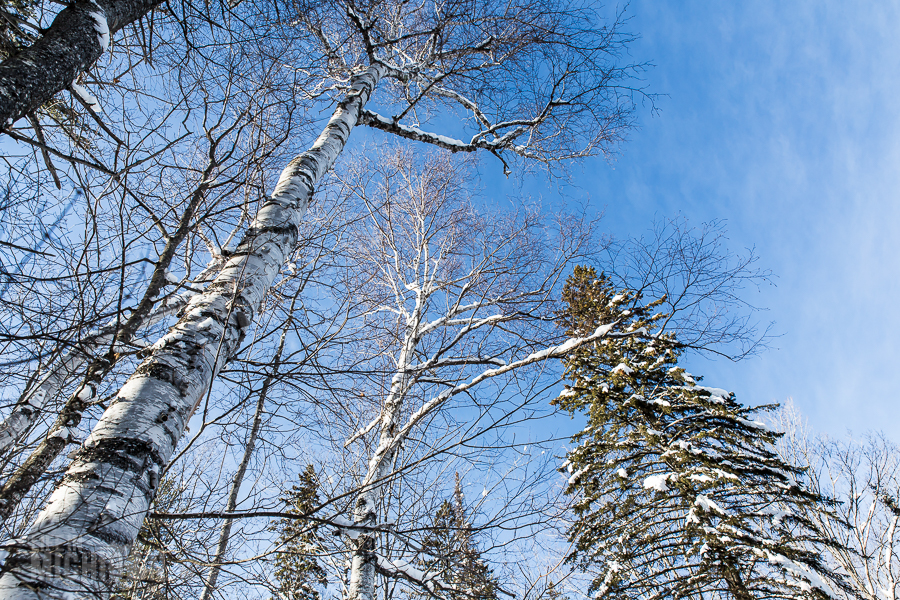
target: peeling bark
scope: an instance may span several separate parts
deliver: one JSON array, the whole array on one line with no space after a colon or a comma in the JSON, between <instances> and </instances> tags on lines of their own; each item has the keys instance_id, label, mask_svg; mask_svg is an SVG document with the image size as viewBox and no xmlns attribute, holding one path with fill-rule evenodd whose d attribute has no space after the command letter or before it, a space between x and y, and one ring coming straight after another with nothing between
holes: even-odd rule
<instances>
[{"instance_id":1,"label":"peeling bark","mask_svg":"<svg viewBox=\"0 0 900 600\"><path fill-rule=\"evenodd\" d=\"M68 87L88 68L95 63L106 49L111 34L139 19L159 4L162 0L79 0L61 11L40 39L31 46L6 59L0 66L0 128L10 125L50 100L55 94Z\"/></svg>"},{"instance_id":2,"label":"peeling bark","mask_svg":"<svg viewBox=\"0 0 900 600\"><path fill-rule=\"evenodd\" d=\"M0 600L48 598L109 597L113 575L126 557L144 519L159 482L159 474L170 459L192 413L203 400L216 374L237 350L263 298L296 243L300 223L319 179L334 163L385 68L375 64L353 78L350 90L311 149L290 162L283 172L272 196L261 208L240 245L212 284L191 299L181 320L149 350L147 358L128 379L81 448L63 480L24 537L9 545L10 554L0 581Z\"/></svg>"}]
</instances>

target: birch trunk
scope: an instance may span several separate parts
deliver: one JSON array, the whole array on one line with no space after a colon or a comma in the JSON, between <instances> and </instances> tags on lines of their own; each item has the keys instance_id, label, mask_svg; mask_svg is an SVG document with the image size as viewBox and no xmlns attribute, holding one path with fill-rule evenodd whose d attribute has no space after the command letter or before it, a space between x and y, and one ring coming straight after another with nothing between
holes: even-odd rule
<instances>
[{"instance_id":1,"label":"birch trunk","mask_svg":"<svg viewBox=\"0 0 900 600\"><path fill-rule=\"evenodd\" d=\"M78 0L61 11L41 38L31 46L6 59L0 66L0 128L8 126L50 100L55 94L66 88L89 67L96 62L107 48L111 35L127 25L139 19L159 4L161 0Z\"/></svg>"},{"instance_id":2,"label":"birch trunk","mask_svg":"<svg viewBox=\"0 0 900 600\"><path fill-rule=\"evenodd\" d=\"M92 377L102 378L114 366L115 356L111 351L107 357L94 357L97 350L114 342L121 344L130 343L139 328L151 326L176 313L185 303L183 295L154 310L153 306L167 281L166 275L177 250L191 229L191 223L209 185L214 171L218 164L214 157L216 147L215 143L210 150L210 160L182 215L176 228L169 237L164 248L157 261L144 295L127 320L118 327L111 325L93 339L70 352L42 378L38 386L24 393L11 413L0 426L0 457L4 454L27 433L49 401L54 398L65 382L93 358L85 380L90 382ZM195 278L195 283L205 282L218 266L216 260ZM70 399L66 406L71 414L74 401ZM2 514L1 518L5 520L9 513ZM51 437L54 431L51 427Z\"/></svg>"},{"instance_id":3,"label":"birch trunk","mask_svg":"<svg viewBox=\"0 0 900 600\"><path fill-rule=\"evenodd\" d=\"M108 332L78 350L74 356L67 356L60 365L64 370L53 369L35 390L22 398L10 416L0 427L0 456L20 440L36 421L48 401L55 396L68 377L90 359L81 386L66 402L46 436L30 456L9 478L0 489L0 524L2 524L68 444L75 441L70 429L77 427L87 406L84 391L91 385L97 385L106 377L117 361L116 346L130 343L139 328L151 326L178 312L187 302L184 295L171 300L153 310L153 306L167 281L166 274L178 248L191 230L191 223L209 185L214 170L218 164L214 157L216 144L210 150L210 160L179 221L158 259L143 297L127 319L117 329L110 325ZM219 260L215 260L194 279L195 284L204 283L219 266ZM110 344L110 351L102 355L96 355L96 351Z\"/></svg>"},{"instance_id":4,"label":"birch trunk","mask_svg":"<svg viewBox=\"0 0 900 600\"><path fill-rule=\"evenodd\" d=\"M263 411L269 389L277 373L285 343L286 329L282 332L274 360L273 372L267 376L260 391L254 415L254 419L243 457L234 478L226 504L225 513L231 513L236 509L239 492L254 450L262 420ZM201 600L211 600L216 589L218 577L221 570L221 565L224 560L231 534L232 520L226 518L223 523L213 559L213 565L209 574L206 579Z\"/></svg>"},{"instance_id":5,"label":"birch trunk","mask_svg":"<svg viewBox=\"0 0 900 600\"><path fill-rule=\"evenodd\" d=\"M45 437L21 466L5 481L0 489L0 524L4 523L38 480L44 475L51 464L62 452L68 444L77 442L74 429L80 424L88 399L82 397L82 391L89 389L88 382L102 380L115 363L105 355L94 357L87 369L83 384L68 399ZM152 312L143 324L149 327L165 318L174 314L188 302L180 297L178 301L169 303ZM47 398L55 396L65 377L53 378L45 388ZM104 335L91 347L91 351L113 342L113 334ZM84 350L78 353L84 358L76 365L81 367L88 357ZM40 411L35 408L28 427L36 420Z\"/></svg>"},{"instance_id":6,"label":"birch trunk","mask_svg":"<svg viewBox=\"0 0 900 600\"><path fill-rule=\"evenodd\" d=\"M114 332L108 331L85 343L79 348L71 350L58 360L40 380L38 384L23 394L9 415L0 425L0 456L5 455L31 428L51 398L55 397L62 385L79 371L97 348L112 342Z\"/></svg>"},{"instance_id":7,"label":"birch trunk","mask_svg":"<svg viewBox=\"0 0 900 600\"><path fill-rule=\"evenodd\" d=\"M110 326L95 337L64 355L56 364L52 366L36 386L25 392L9 415L0 425L0 456L5 455L27 432L37 420L49 401L56 396L65 382L82 370L84 366L95 354L97 350L112 343L115 337L116 327ZM142 325L149 327L174 314L187 303L179 299L170 302L151 313Z\"/></svg>"},{"instance_id":8,"label":"birch trunk","mask_svg":"<svg viewBox=\"0 0 900 600\"><path fill-rule=\"evenodd\" d=\"M366 476L355 504L354 522L365 527L375 527L378 523L377 509L383 498L383 488L390 473L398 444L399 422L404 401L411 385L410 367L414 361L415 351L419 341L425 295L421 287L417 290L416 305L410 317L410 322L397 363L397 371L391 383L391 388L385 401L380 424L379 444L369 462ZM353 540L354 547L352 553L348 600L375 600L375 578L377 565L375 539L377 533L364 533Z\"/></svg>"},{"instance_id":9,"label":"birch trunk","mask_svg":"<svg viewBox=\"0 0 900 600\"><path fill-rule=\"evenodd\" d=\"M0 599L69 599L77 597L107 598L111 592L113 572L122 564L139 530L159 482L159 472L167 464L190 416L205 396L221 366L235 354L263 298L296 243L300 223L319 179L334 163L385 68L375 64L353 78L350 90L311 149L290 162L283 172L272 196L261 208L241 243L213 283L189 302L184 316L153 348L110 405L85 443L45 507L23 538L12 545L0 583Z\"/></svg>"}]
</instances>

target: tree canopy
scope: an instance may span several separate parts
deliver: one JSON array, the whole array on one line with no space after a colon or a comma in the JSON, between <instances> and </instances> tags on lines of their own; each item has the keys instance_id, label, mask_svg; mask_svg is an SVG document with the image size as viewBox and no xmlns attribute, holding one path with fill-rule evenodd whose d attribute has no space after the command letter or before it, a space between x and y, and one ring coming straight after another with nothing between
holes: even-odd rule
<instances>
[{"instance_id":1,"label":"tree canopy","mask_svg":"<svg viewBox=\"0 0 900 600\"><path fill-rule=\"evenodd\" d=\"M711 230L658 227L654 239L617 242L602 235L590 209L548 210L534 200L476 199L476 156L505 176L541 170L554 177L575 161L613 154L636 118L642 66L629 60L626 18L591 1L498 0L247 0L165 3L154 0L0 0L0 144L9 149L0 159L0 349L6 409L0 427L0 524L4 541L0 598L214 598L258 594L282 600L429 598L495 600L514 591L525 599L601 596L766 598L822 594L839 582L815 553L823 543L813 513L830 504L802 487L804 474L772 453L777 436L728 393L701 385L677 365L683 349L736 344L735 357L754 351L761 339L743 317L723 317L722 307L741 306L740 286L766 275L751 268L753 255L734 261ZM586 413L589 424L568 457L570 502L558 487L558 432L550 426L558 410ZM591 580L560 576L565 535L576 545L568 558ZM550 405L560 375L556 359L564 359L572 384ZM617 281L580 266L564 287L565 276L579 263L609 266ZM395 144L361 143L360 124Z\"/></svg>"}]
</instances>

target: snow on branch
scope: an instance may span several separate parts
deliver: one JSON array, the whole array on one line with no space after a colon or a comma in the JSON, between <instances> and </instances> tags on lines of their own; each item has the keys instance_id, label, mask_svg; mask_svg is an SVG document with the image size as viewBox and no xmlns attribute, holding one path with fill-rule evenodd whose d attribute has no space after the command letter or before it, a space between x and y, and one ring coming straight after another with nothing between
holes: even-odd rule
<instances>
[{"instance_id":1,"label":"snow on branch","mask_svg":"<svg viewBox=\"0 0 900 600\"><path fill-rule=\"evenodd\" d=\"M498 152L502 150L509 150L523 157L541 160L540 156L528 150L528 145L515 144L516 140L526 134L532 133L550 118L555 107L571 105L571 101L558 96L568 76L573 74L567 70L554 82L547 101L539 113L529 118L517 118L492 124L473 101L452 90L441 88L432 84L426 86L426 90L432 90L439 95L457 102L470 111L481 126L480 130L467 142L439 134L424 131L416 127L401 124L400 121L417 102L411 102L408 108L391 119L369 110L362 110L358 122L405 138L431 144L455 152L473 152L479 149L487 150L495 154L504 164L504 168L508 173L508 166Z\"/></svg>"},{"instance_id":2,"label":"snow on branch","mask_svg":"<svg viewBox=\"0 0 900 600\"><path fill-rule=\"evenodd\" d=\"M457 595L469 597L473 600L477 600L478 596L472 593L445 582L439 578L441 572L424 572L401 559L389 559L375 553L376 567L377 571L384 576L394 578L401 578L423 587L434 596L437 591L452 591ZM514 594L497 586L497 591L512 598L516 598Z\"/></svg>"},{"instance_id":3,"label":"snow on branch","mask_svg":"<svg viewBox=\"0 0 900 600\"><path fill-rule=\"evenodd\" d=\"M394 523L388 522L375 525L366 525L351 521L340 515L336 515L328 519L321 520L321 522L336 526L334 535L344 535L352 539L356 539L361 535L373 532L389 532L393 531Z\"/></svg>"},{"instance_id":4,"label":"snow on branch","mask_svg":"<svg viewBox=\"0 0 900 600\"><path fill-rule=\"evenodd\" d=\"M479 328L484 325L505 320L509 320L518 315L508 315L496 314L479 319L472 317L465 319L455 319L448 315L430 322L421 328L420 334L423 335L438 327L446 327L464 325L463 335ZM481 302L470 311L481 307L482 303Z\"/></svg>"},{"instance_id":5,"label":"snow on branch","mask_svg":"<svg viewBox=\"0 0 900 600\"><path fill-rule=\"evenodd\" d=\"M95 112L103 112L96 97L89 92L86 88L73 81L71 84L71 91Z\"/></svg>"},{"instance_id":6,"label":"snow on branch","mask_svg":"<svg viewBox=\"0 0 900 600\"><path fill-rule=\"evenodd\" d=\"M507 175L511 172L507 163L500 154L501 150L507 149L525 158L541 159L535 154L530 152L526 146L514 144L514 141L529 129L524 126L520 126L498 138L488 141L481 138L486 132L481 132L475 135L469 143L443 135L425 131L413 126L403 125L396 121L369 110L364 109L360 115L358 123L382 130L405 138L434 145L454 152L473 152L479 149L490 151L503 163L504 171Z\"/></svg>"},{"instance_id":7,"label":"snow on branch","mask_svg":"<svg viewBox=\"0 0 900 600\"><path fill-rule=\"evenodd\" d=\"M780 554L766 551L766 558L770 564L779 566L789 575L794 579L793 583L799 587L803 591L810 591L811 587L819 590L829 597L834 598L838 597L824 579L810 569Z\"/></svg>"},{"instance_id":8,"label":"snow on branch","mask_svg":"<svg viewBox=\"0 0 900 600\"><path fill-rule=\"evenodd\" d=\"M448 320L441 324L442 326L453 325L466 325L459 330L451 341L446 344L446 348L451 348L467 335L485 325L494 325L514 319L519 314L516 313L507 315L492 315L488 317L480 319L471 318L454 321ZM431 368L438 359L435 357L423 364L422 368ZM420 335L423 335L432 329L430 323L426 328L422 329Z\"/></svg>"},{"instance_id":9,"label":"snow on branch","mask_svg":"<svg viewBox=\"0 0 900 600\"><path fill-rule=\"evenodd\" d=\"M427 143L455 152L461 151L472 152L479 148L492 149L486 144L471 144L439 134L427 132L412 126L403 125L370 110L363 110L360 115L359 124L365 125L395 134L405 138Z\"/></svg>"},{"instance_id":10,"label":"snow on branch","mask_svg":"<svg viewBox=\"0 0 900 600\"><path fill-rule=\"evenodd\" d=\"M419 337L439 327L465 325L447 346L451 347L468 333L486 325L496 324L513 319L516 315L495 314L483 318L453 319L447 315L429 323L419 329L417 334ZM500 367L507 367L506 363L502 360L495 357L443 358L434 357L420 364L407 367L407 372L420 372L430 369L454 365L491 364ZM382 418L381 414L366 425L350 436L344 443L345 448L373 430L380 422ZM463 307L469 310L478 309L483 303L476 303L468 307Z\"/></svg>"},{"instance_id":11,"label":"snow on branch","mask_svg":"<svg viewBox=\"0 0 900 600\"><path fill-rule=\"evenodd\" d=\"M410 367L410 370L420 372L429 369L435 369L449 366L478 365L490 364L501 367L506 366L506 362L502 358L482 356L475 356L473 357L458 357L430 360L421 364ZM417 378L419 382L423 379Z\"/></svg>"},{"instance_id":12,"label":"snow on branch","mask_svg":"<svg viewBox=\"0 0 900 600\"><path fill-rule=\"evenodd\" d=\"M102 52L106 52L108 48L110 40L110 31L105 12L101 6L94 0L89 1L95 6L97 10L87 12L95 21L94 28L98 36L98 42L101 46Z\"/></svg>"},{"instance_id":13,"label":"snow on branch","mask_svg":"<svg viewBox=\"0 0 900 600\"><path fill-rule=\"evenodd\" d=\"M376 566L377 570L384 576L395 578L402 578L419 585L423 587L433 594L439 589L443 590L456 591L456 588L438 580L439 572L424 572L401 559L389 559L380 555L375 552Z\"/></svg>"},{"instance_id":14,"label":"snow on branch","mask_svg":"<svg viewBox=\"0 0 900 600\"><path fill-rule=\"evenodd\" d=\"M550 347L532 354L522 359L497 368L485 370L467 383L457 385L443 392L425 403L420 409L413 413L393 441L394 446L401 443L416 424L431 412L452 397L473 388L483 381L538 362L552 358L562 357L588 343L607 337L633 337L637 332L610 335L610 331L621 322L618 320L611 323L599 326L591 335L579 338L571 338L559 345Z\"/></svg>"},{"instance_id":15,"label":"snow on branch","mask_svg":"<svg viewBox=\"0 0 900 600\"><path fill-rule=\"evenodd\" d=\"M374 419L367 425L359 430L346 440L344 444L344 448L348 447L354 442L360 438L368 433L378 425L381 420L382 416L380 413L379 416Z\"/></svg>"}]
</instances>

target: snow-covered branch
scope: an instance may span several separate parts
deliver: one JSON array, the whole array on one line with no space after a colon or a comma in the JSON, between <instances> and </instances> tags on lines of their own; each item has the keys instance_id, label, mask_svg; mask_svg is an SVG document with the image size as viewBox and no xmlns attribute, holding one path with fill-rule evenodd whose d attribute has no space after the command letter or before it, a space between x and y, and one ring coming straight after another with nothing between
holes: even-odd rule
<instances>
[{"instance_id":1,"label":"snow-covered branch","mask_svg":"<svg viewBox=\"0 0 900 600\"><path fill-rule=\"evenodd\" d=\"M491 149L485 142L479 145L468 143L439 134L424 131L416 127L401 124L370 110L365 110L361 117L360 124L365 125L397 135L404 138L427 143L455 152L474 152L480 148Z\"/></svg>"},{"instance_id":2,"label":"snow-covered branch","mask_svg":"<svg viewBox=\"0 0 900 600\"><path fill-rule=\"evenodd\" d=\"M401 559L389 559L374 552L378 572L386 577L397 578L402 578L410 582L418 585L424 588L433 595L439 590L454 591L455 588L444 583L439 578L440 572L425 572L411 565L407 562Z\"/></svg>"},{"instance_id":3,"label":"snow-covered branch","mask_svg":"<svg viewBox=\"0 0 900 600\"><path fill-rule=\"evenodd\" d=\"M522 359L494 369L486 370L466 383L457 385L445 391L424 403L422 407L413 413L397 434L395 443L399 444L424 417L431 413L455 395L468 391L484 381L510 372L523 367L553 358L560 358L588 343L600 340L606 337L624 337L633 336L633 333L619 334L609 334L620 321L616 321L599 327L588 337L572 338L561 344L533 353Z\"/></svg>"}]
</instances>

